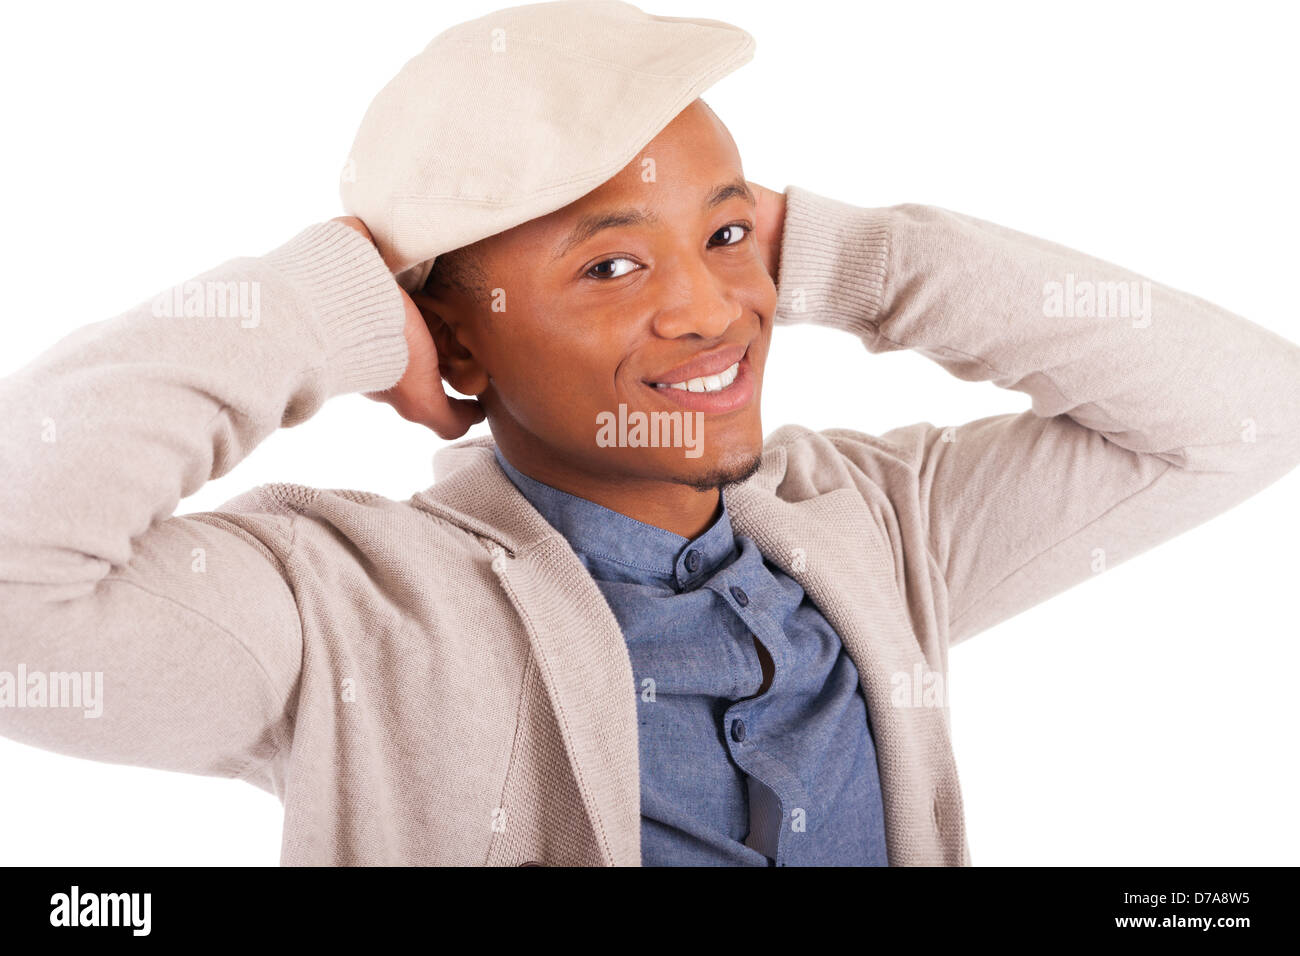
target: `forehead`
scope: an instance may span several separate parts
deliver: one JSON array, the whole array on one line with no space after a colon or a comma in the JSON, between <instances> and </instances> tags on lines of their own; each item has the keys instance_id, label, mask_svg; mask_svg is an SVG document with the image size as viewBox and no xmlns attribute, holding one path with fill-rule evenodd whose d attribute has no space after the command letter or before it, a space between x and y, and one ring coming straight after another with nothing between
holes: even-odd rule
<instances>
[{"instance_id":1,"label":"forehead","mask_svg":"<svg viewBox=\"0 0 1300 956\"><path fill-rule=\"evenodd\" d=\"M741 170L741 160L734 141L725 126L703 102L698 99L676 116L622 171L572 205L586 204L593 206L634 193L645 194L654 190L645 187L667 186L708 188L734 178Z\"/></svg>"},{"instance_id":2,"label":"forehead","mask_svg":"<svg viewBox=\"0 0 1300 956\"><path fill-rule=\"evenodd\" d=\"M700 99L680 113L615 176L567 206L491 237L491 251L524 248L540 242L555 242L568 233L578 221L596 212L632 206L647 209L695 209L719 186L744 176L738 149L725 126Z\"/></svg>"}]
</instances>

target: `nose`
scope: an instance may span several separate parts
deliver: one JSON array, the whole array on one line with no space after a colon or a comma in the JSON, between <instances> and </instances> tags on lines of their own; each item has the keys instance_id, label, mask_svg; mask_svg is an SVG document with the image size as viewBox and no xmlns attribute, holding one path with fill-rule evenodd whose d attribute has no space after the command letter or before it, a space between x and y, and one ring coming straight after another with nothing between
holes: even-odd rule
<instances>
[{"instance_id":1,"label":"nose","mask_svg":"<svg viewBox=\"0 0 1300 956\"><path fill-rule=\"evenodd\" d=\"M683 255L677 262L664 266L671 271L664 281L664 300L656 314L653 325L657 335L666 338L675 338L693 333L707 339L721 337L732 323L743 315L742 304L725 280L716 275L698 255Z\"/></svg>"}]
</instances>

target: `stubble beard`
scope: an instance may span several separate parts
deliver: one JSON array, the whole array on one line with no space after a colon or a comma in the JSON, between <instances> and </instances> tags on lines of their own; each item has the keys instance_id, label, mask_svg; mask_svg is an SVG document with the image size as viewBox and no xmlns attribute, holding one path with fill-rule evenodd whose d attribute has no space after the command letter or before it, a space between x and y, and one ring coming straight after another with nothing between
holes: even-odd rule
<instances>
[{"instance_id":1,"label":"stubble beard","mask_svg":"<svg viewBox=\"0 0 1300 956\"><path fill-rule=\"evenodd\" d=\"M705 473L671 478L674 483L685 485L701 492L706 492L721 488L724 485L744 481L757 472L761 466L761 453L755 451L736 463L720 465Z\"/></svg>"}]
</instances>

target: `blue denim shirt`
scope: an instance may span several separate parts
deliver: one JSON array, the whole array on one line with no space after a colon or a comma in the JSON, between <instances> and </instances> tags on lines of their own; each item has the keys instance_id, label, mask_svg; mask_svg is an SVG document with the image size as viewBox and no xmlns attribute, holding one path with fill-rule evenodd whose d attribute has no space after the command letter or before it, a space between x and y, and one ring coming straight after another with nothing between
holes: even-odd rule
<instances>
[{"instance_id":1,"label":"blue denim shirt","mask_svg":"<svg viewBox=\"0 0 1300 956\"><path fill-rule=\"evenodd\" d=\"M636 520L523 475L497 450L496 457L509 478L545 519L563 534L599 587L622 628L637 685L643 865L887 865L882 799L875 750L857 669L833 629L796 581L765 560L751 539L734 535L722 491L722 513L708 529L692 540ZM775 670L770 686L760 695L763 676L756 640L769 652Z\"/></svg>"}]
</instances>

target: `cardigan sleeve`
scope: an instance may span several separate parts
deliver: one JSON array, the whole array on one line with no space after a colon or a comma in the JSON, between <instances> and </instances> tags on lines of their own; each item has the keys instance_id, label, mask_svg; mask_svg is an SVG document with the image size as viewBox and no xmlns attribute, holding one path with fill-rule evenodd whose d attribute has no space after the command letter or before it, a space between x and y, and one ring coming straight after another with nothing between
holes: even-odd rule
<instances>
[{"instance_id":1,"label":"cardigan sleeve","mask_svg":"<svg viewBox=\"0 0 1300 956\"><path fill-rule=\"evenodd\" d=\"M282 562L292 549L292 518L254 491L218 512L174 516L179 501L235 466L275 429L303 422L334 394L391 387L406 366L401 292L373 245L341 222L315 223L264 256L236 258L159 294L118 316L88 325L68 335L0 384L0 611L0 734L21 742L90 759L221 776L256 774L289 739L302 652L300 614Z\"/></svg>"},{"instance_id":2,"label":"cardigan sleeve","mask_svg":"<svg viewBox=\"0 0 1300 956\"><path fill-rule=\"evenodd\" d=\"M946 209L912 204L868 210L790 186L781 255L777 324L813 322L851 332L873 353L912 348L964 381L986 381L1030 395L1032 409L942 427L921 421L872 437L847 427L825 431L858 477L884 486L902 528L911 523L941 581L950 644L955 644L1227 510L1290 471L1300 460L1300 346L1203 299L1055 243ZM882 447L899 467L880 468Z\"/></svg>"}]
</instances>

